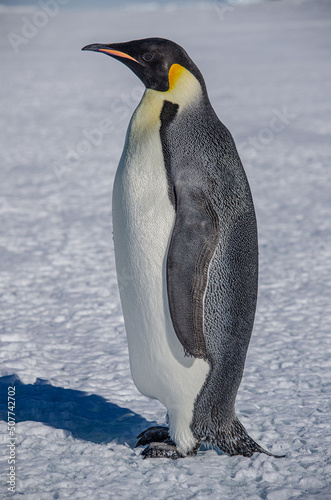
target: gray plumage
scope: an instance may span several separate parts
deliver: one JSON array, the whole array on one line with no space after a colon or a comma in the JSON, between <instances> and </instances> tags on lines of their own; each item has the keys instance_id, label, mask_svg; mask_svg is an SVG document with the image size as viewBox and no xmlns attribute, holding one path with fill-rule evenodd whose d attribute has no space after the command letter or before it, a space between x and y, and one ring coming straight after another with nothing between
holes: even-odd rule
<instances>
[{"instance_id":1,"label":"gray plumage","mask_svg":"<svg viewBox=\"0 0 331 500\"><path fill-rule=\"evenodd\" d=\"M252 330L257 299L258 263L257 225L250 189L231 134L218 118L205 94L205 98L199 105L184 112L179 116L174 115L167 123L161 119L161 136L168 175L170 197L176 208L176 221L168 256L168 281L170 310L175 318L177 335L185 310L193 311L191 323L184 331L194 335L194 340L179 337L188 352L196 357L204 357L210 362L211 369L206 381L196 400L191 428L198 441L206 441L219 446L222 450L231 454L240 453L249 455L262 449L252 440L247 439L247 435L235 416L234 405L237 392L242 376L246 354ZM186 294L180 284L184 282L187 286ZM191 260L195 267L192 273ZM199 294L193 291L200 287ZM240 439L235 438L240 431Z\"/></svg>"}]
</instances>

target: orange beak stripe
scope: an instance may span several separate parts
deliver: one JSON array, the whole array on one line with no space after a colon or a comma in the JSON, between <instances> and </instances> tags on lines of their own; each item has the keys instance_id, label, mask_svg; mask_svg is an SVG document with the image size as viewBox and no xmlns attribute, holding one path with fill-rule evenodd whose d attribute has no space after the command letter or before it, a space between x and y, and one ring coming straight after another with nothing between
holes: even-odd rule
<instances>
[{"instance_id":1,"label":"orange beak stripe","mask_svg":"<svg viewBox=\"0 0 331 500\"><path fill-rule=\"evenodd\" d=\"M99 49L100 52L102 52L106 53L110 55L117 56L124 58L127 58L132 60L138 63L138 61L129 55L124 53L124 52L119 51L111 49Z\"/></svg>"}]
</instances>

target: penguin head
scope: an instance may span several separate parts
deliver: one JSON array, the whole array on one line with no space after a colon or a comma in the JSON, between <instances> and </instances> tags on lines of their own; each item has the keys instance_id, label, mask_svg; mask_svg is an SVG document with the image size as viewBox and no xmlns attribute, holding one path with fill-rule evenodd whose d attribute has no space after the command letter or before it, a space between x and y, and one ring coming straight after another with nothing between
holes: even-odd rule
<instances>
[{"instance_id":1,"label":"penguin head","mask_svg":"<svg viewBox=\"0 0 331 500\"><path fill-rule=\"evenodd\" d=\"M122 43L106 44L102 44L98 43L85 46L81 50L86 50L100 52L104 53L120 61L130 68L141 80L148 89L164 92L169 91L174 84L183 67L188 70L198 81L203 89L205 89L205 84L202 76L199 70L182 47L169 40L161 38L146 38Z\"/></svg>"}]
</instances>

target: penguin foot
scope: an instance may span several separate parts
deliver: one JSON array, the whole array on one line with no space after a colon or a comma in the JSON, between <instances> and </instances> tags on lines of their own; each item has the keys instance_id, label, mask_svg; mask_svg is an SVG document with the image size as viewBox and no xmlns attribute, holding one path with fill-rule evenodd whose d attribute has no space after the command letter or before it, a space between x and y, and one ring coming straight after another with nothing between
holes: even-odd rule
<instances>
[{"instance_id":1,"label":"penguin foot","mask_svg":"<svg viewBox=\"0 0 331 500\"><path fill-rule=\"evenodd\" d=\"M138 441L134 447L144 446L151 443L161 443L166 441L170 439L168 427L159 426L155 426L149 428L141 433L137 437Z\"/></svg>"},{"instance_id":2,"label":"penguin foot","mask_svg":"<svg viewBox=\"0 0 331 500\"><path fill-rule=\"evenodd\" d=\"M264 449L251 438L247 433L244 427L238 419L235 419L229 427L219 434L215 444L223 451L231 456L236 455L242 455L246 457L251 457L255 452L262 453L275 458L282 458L286 455L275 455Z\"/></svg>"},{"instance_id":3,"label":"penguin foot","mask_svg":"<svg viewBox=\"0 0 331 500\"><path fill-rule=\"evenodd\" d=\"M174 459L183 458L185 455L180 454L177 449L175 444L169 439L167 442L157 443L159 442L152 442L143 450L141 454L144 459L149 458L167 458Z\"/></svg>"}]
</instances>

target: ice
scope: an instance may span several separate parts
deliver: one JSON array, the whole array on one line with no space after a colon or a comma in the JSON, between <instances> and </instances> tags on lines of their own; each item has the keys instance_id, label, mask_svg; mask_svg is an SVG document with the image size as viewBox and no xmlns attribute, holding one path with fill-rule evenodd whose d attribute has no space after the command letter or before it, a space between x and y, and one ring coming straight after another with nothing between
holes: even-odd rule
<instances>
[{"instance_id":1,"label":"ice","mask_svg":"<svg viewBox=\"0 0 331 500\"><path fill-rule=\"evenodd\" d=\"M28 500L136 498L193 499L330 499L331 447L330 414L331 218L330 65L331 2L293 0L242 6L233 2L204 5L147 9L62 10L14 50L7 34L22 34L25 19L32 20L35 10L3 9L1 16L0 50L2 66L1 106L0 253L0 363L0 463L2 478L8 473L7 386L16 386L17 494L9 493L2 479L0 498L24 498ZM111 218L111 186L130 117L143 92L142 84L125 66L103 55L79 51L87 43L124 41L149 36L167 37L184 46L203 73L214 109L233 135L250 181L258 219L260 250L259 298L255 326L237 402L237 413L251 436L275 454L287 454L283 460L256 454L251 458L231 457L204 447L196 457L175 461L141 459L140 450L134 448L136 436L149 425L164 424L165 407L141 395L132 382L114 264Z\"/></svg>"}]
</instances>

